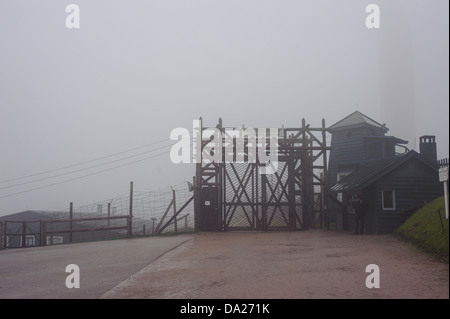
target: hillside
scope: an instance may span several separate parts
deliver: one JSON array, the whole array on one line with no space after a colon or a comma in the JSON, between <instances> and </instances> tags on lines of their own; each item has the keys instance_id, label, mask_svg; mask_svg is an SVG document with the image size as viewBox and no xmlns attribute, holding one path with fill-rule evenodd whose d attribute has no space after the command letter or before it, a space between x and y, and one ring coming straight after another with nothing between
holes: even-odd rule
<instances>
[{"instance_id":1,"label":"hillside","mask_svg":"<svg viewBox=\"0 0 450 319\"><path fill-rule=\"evenodd\" d=\"M445 218L445 214L444 197L440 197L427 205L420 209L409 218L394 232L394 235L412 242L417 246L441 260L442 260L448 263L449 259L449 220ZM439 210L440 214L441 218L439 216Z\"/></svg>"}]
</instances>

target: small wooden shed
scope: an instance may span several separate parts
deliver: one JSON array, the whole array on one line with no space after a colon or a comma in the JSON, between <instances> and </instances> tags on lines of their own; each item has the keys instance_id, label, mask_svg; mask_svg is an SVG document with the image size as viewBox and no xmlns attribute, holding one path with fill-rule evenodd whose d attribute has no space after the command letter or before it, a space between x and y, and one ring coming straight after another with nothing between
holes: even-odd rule
<instances>
[{"instance_id":1,"label":"small wooden shed","mask_svg":"<svg viewBox=\"0 0 450 319\"><path fill-rule=\"evenodd\" d=\"M331 187L331 191L340 195L343 203L342 220L344 230L354 230L355 220L355 215L352 208L352 203L355 198L362 196L368 204L369 208L365 221L365 232L375 234L392 233L404 220L409 209L433 200L442 195L442 186L439 181L437 163L414 151L410 151L404 154L370 161L362 163L350 173Z\"/></svg>"}]
</instances>

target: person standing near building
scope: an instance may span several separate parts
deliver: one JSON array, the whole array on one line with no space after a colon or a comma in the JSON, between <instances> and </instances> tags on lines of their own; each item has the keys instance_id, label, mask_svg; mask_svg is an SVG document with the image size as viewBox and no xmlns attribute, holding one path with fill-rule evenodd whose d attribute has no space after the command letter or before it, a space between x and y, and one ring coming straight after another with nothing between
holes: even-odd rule
<instances>
[{"instance_id":1,"label":"person standing near building","mask_svg":"<svg viewBox=\"0 0 450 319\"><path fill-rule=\"evenodd\" d=\"M365 200L361 197L360 196L359 202L356 203L355 208L356 217L355 226L355 233L356 235L361 234L363 234L364 230L364 228L365 216L368 210L368 206Z\"/></svg>"}]
</instances>

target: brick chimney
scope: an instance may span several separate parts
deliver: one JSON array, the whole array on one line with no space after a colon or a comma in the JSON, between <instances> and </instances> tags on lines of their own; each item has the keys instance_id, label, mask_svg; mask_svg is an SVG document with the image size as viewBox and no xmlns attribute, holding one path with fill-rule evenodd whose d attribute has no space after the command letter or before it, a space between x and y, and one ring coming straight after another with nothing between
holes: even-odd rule
<instances>
[{"instance_id":1,"label":"brick chimney","mask_svg":"<svg viewBox=\"0 0 450 319\"><path fill-rule=\"evenodd\" d=\"M420 154L426 158L431 162L433 163L437 163L437 148L436 143L435 136L427 135L420 137Z\"/></svg>"}]
</instances>

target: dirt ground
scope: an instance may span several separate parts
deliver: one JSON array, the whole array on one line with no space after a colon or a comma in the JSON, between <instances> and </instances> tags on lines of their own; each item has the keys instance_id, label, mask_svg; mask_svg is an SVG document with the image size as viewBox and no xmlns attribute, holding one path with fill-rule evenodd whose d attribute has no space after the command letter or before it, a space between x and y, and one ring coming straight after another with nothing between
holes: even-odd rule
<instances>
[{"instance_id":1,"label":"dirt ground","mask_svg":"<svg viewBox=\"0 0 450 319\"><path fill-rule=\"evenodd\" d=\"M401 241L389 235L355 235L345 232L315 230L300 232L246 232L202 233L194 234L190 240L170 251L102 296L102 298L160 298L213 299L264 299L268 298L281 299L318 298L322 299L337 298L449 298L449 264L437 262L408 243ZM380 288L366 288L366 266L370 264L377 264L380 270Z\"/></svg>"}]
</instances>

